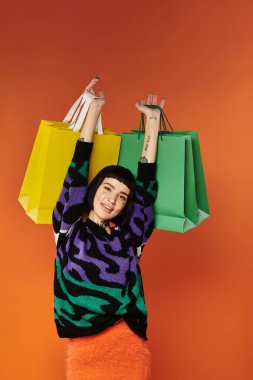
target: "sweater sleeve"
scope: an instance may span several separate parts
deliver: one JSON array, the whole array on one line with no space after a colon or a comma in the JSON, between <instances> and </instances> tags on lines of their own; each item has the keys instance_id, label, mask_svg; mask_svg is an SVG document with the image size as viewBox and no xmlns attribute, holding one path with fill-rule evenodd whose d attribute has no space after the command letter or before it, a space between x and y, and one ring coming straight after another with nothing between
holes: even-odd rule
<instances>
[{"instance_id":1,"label":"sweater sleeve","mask_svg":"<svg viewBox=\"0 0 253 380\"><path fill-rule=\"evenodd\" d=\"M75 149L73 157L68 169L59 197L53 212L53 227L55 235L55 239L58 244L59 238L65 235L73 223L81 216L83 211L84 201L86 195L88 183L88 175L89 163L93 145L93 143L87 142L82 142L78 140Z\"/></svg>"},{"instance_id":2,"label":"sweater sleeve","mask_svg":"<svg viewBox=\"0 0 253 380\"><path fill-rule=\"evenodd\" d=\"M155 201L157 197L158 185L155 174L156 172L156 163L144 163L138 162L138 168L136 182L136 186L134 198L134 205L132 214L129 225L133 240L137 248L138 258L141 254L144 246L151 234L154 228L154 221L153 206Z\"/></svg>"}]
</instances>

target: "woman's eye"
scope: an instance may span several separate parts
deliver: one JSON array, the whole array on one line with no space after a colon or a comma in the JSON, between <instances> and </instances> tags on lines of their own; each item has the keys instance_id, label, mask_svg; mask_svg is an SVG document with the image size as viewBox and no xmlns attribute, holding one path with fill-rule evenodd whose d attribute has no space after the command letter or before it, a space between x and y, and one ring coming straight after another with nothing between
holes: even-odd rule
<instances>
[{"instance_id":1,"label":"woman's eye","mask_svg":"<svg viewBox=\"0 0 253 380\"><path fill-rule=\"evenodd\" d=\"M103 187L107 190L111 190L109 187L105 186Z\"/></svg>"},{"instance_id":2,"label":"woman's eye","mask_svg":"<svg viewBox=\"0 0 253 380\"><path fill-rule=\"evenodd\" d=\"M123 196L119 197L124 201L126 201L126 198Z\"/></svg>"}]
</instances>

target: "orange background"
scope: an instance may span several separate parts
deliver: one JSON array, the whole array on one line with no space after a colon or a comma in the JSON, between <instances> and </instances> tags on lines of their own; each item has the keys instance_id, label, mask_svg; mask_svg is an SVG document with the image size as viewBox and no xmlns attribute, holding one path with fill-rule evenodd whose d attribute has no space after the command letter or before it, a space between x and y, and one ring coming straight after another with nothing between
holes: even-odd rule
<instances>
[{"instance_id":1,"label":"orange background","mask_svg":"<svg viewBox=\"0 0 253 380\"><path fill-rule=\"evenodd\" d=\"M167 99L165 110L175 130L198 130L201 145L211 216L198 227L184 234L155 230L143 254L142 269L146 301L149 314L148 337L153 356L151 380L252 380L253 367L252 246L250 234L252 193L250 174L252 159L252 138L253 49L252 1L188 1L184 0L160 1L98 1L94 2L46 0L42 2L28 0L7 2L2 7L1 35L2 45L1 68L2 86L1 161L2 165L1 208L1 374L1 379L51 380L64 379L65 353L66 340L58 338L53 320L53 272L55 249L51 226L36 225L26 216L17 199L29 157L41 119L62 120L69 108L93 75L100 74L101 80L96 89L103 88L108 102L103 112L103 125L118 132L127 131L138 127L139 113L134 107L135 101L153 91Z\"/></svg>"}]
</instances>

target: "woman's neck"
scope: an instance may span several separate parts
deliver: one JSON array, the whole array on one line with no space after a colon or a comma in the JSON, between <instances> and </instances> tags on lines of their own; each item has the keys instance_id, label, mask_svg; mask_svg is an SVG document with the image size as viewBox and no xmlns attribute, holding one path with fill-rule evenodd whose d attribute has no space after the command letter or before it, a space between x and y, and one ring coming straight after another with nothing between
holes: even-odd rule
<instances>
[{"instance_id":1,"label":"woman's neck","mask_svg":"<svg viewBox=\"0 0 253 380\"><path fill-rule=\"evenodd\" d=\"M95 214L93 210L92 209L89 213L88 218L92 220L93 222L97 224L101 227L104 228L108 233L112 232L110 230L109 221L105 221L101 219Z\"/></svg>"}]
</instances>

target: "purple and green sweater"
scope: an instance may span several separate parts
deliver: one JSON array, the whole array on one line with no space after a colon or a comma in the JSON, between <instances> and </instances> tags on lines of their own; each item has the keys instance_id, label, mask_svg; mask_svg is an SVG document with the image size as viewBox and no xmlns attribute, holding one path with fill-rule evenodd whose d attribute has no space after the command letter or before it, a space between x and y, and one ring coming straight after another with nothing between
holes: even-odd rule
<instances>
[{"instance_id":1,"label":"purple and green sweater","mask_svg":"<svg viewBox=\"0 0 253 380\"><path fill-rule=\"evenodd\" d=\"M155 177L156 163L138 163L138 170L133 210L129 224L125 227L117 226L111 229L111 234L90 219L83 221L81 216L83 212L88 180L89 161L92 149L93 143L77 141L73 158L71 162L58 200L53 212L53 225L57 246L55 262L54 287L54 318L59 338L71 338L95 334L114 324L118 320L123 318L133 332L147 340L146 332L147 328L147 311L145 303L141 272L139 263L143 248L154 228L153 217L153 207L157 194L157 182Z\"/></svg>"}]
</instances>

